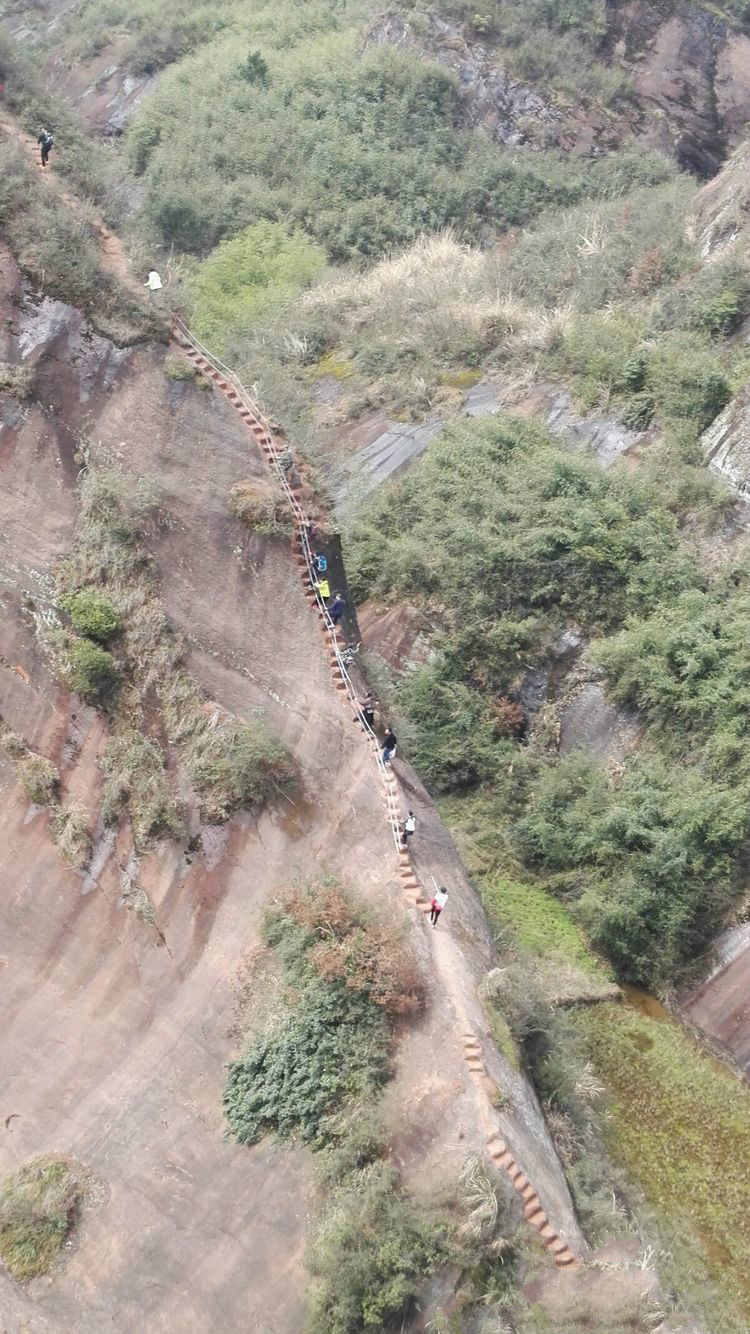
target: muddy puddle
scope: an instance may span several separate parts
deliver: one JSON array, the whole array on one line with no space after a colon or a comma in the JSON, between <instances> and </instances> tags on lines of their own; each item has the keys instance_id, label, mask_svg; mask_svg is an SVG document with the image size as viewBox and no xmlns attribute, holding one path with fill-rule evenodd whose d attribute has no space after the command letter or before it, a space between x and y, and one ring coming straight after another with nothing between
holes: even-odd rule
<instances>
[{"instance_id":1,"label":"muddy puddle","mask_svg":"<svg viewBox=\"0 0 750 1334\"><path fill-rule=\"evenodd\" d=\"M289 840L295 841L303 836L311 830L318 816L319 807L317 801L313 800L305 793L296 793L293 798L282 796L279 800L277 811L277 822Z\"/></svg>"}]
</instances>

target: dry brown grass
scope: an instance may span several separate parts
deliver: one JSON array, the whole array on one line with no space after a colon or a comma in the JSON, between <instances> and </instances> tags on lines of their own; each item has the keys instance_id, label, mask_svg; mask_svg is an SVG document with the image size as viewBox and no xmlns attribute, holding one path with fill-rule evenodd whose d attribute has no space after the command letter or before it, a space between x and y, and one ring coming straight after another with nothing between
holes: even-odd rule
<instances>
[{"instance_id":1,"label":"dry brown grass","mask_svg":"<svg viewBox=\"0 0 750 1334\"><path fill-rule=\"evenodd\" d=\"M358 913L341 887L335 882L325 882L310 889L296 888L287 892L282 901L282 912L305 928L315 939L308 954L309 962L326 981L340 981L354 990L365 992L372 1001L391 1015L413 1014L423 1008L425 1000L424 987L416 960L402 933L393 924L374 921Z\"/></svg>"},{"instance_id":2,"label":"dry brown grass","mask_svg":"<svg viewBox=\"0 0 750 1334\"><path fill-rule=\"evenodd\" d=\"M354 334L371 329L374 333L391 331L402 339L412 336L449 352L471 333L487 344L516 353L528 350L546 350L561 336L571 320L569 306L547 310L524 303L508 287L499 253L481 251L461 243L451 230L418 239L410 248L374 265L369 271L321 283L299 299L302 312L335 314L342 323L344 333Z\"/></svg>"},{"instance_id":3,"label":"dry brown grass","mask_svg":"<svg viewBox=\"0 0 750 1334\"><path fill-rule=\"evenodd\" d=\"M58 1258L75 1219L82 1192L76 1173L69 1162L49 1156L32 1159L5 1179L0 1186L0 1256L14 1280L23 1281L48 1272Z\"/></svg>"},{"instance_id":4,"label":"dry brown grass","mask_svg":"<svg viewBox=\"0 0 750 1334\"><path fill-rule=\"evenodd\" d=\"M62 854L70 865L78 869L85 869L91 858L91 838L89 833L90 817L88 812L82 804L74 803L69 806L57 808L50 823L52 835Z\"/></svg>"},{"instance_id":5,"label":"dry brown grass","mask_svg":"<svg viewBox=\"0 0 750 1334\"><path fill-rule=\"evenodd\" d=\"M288 504L282 490L266 479L254 479L235 483L231 488L228 499L228 507L231 513L258 534L271 536L292 535L292 522Z\"/></svg>"}]
</instances>

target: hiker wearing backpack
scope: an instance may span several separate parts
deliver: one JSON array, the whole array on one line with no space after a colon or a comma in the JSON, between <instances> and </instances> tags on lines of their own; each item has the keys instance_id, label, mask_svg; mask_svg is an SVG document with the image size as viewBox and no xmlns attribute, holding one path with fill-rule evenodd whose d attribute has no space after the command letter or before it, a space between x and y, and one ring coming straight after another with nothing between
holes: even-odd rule
<instances>
[{"instance_id":1,"label":"hiker wearing backpack","mask_svg":"<svg viewBox=\"0 0 750 1334\"><path fill-rule=\"evenodd\" d=\"M52 133L45 128L41 132L37 140L40 148L41 164L42 168L46 167L49 158L49 154L54 144L54 139Z\"/></svg>"}]
</instances>

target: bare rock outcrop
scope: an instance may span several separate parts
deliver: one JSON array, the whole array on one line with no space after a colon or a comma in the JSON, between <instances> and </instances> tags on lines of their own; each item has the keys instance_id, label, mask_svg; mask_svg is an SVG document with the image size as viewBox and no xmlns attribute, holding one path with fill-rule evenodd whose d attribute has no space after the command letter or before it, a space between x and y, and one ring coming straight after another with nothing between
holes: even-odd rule
<instances>
[{"instance_id":1,"label":"bare rock outcrop","mask_svg":"<svg viewBox=\"0 0 750 1334\"><path fill-rule=\"evenodd\" d=\"M713 471L721 475L740 496L750 499L750 385L747 385L735 396L702 436L701 445L705 463Z\"/></svg>"}]
</instances>

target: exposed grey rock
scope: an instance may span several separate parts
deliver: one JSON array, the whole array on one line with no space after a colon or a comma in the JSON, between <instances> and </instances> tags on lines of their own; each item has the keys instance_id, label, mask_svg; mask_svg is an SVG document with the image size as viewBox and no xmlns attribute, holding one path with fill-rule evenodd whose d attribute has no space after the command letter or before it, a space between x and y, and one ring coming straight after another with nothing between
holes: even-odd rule
<instances>
[{"instance_id":1,"label":"exposed grey rock","mask_svg":"<svg viewBox=\"0 0 750 1334\"><path fill-rule=\"evenodd\" d=\"M562 709L560 719L560 753L565 755L577 750L615 762L619 762L636 746L640 733L640 726L634 717L615 707L607 700L602 686L597 682L586 682Z\"/></svg>"},{"instance_id":2,"label":"exposed grey rock","mask_svg":"<svg viewBox=\"0 0 750 1334\"><path fill-rule=\"evenodd\" d=\"M498 142L516 145L538 140L540 125L556 126L561 118L559 110L536 90L511 77L496 61L484 46L476 42L468 43L458 27L431 13L420 11L417 16L388 11L372 25L366 41L371 44L407 47L438 62L455 73L465 99L467 124L482 127Z\"/></svg>"},{"instance_id":3,"label":"exposed grey rock","mask_svg":"<svg viewBox=\"0 0 750 1334\"><path fill-rule=\"evenodd\" d=\"M564 436L567 442L588 446L599 463L604 467L609 466L642 439L645 433L626 429L617 419L604 414L590 413L583 416L576 410L571 395L565 390L558 390L552 399L546 413L546 420L549 427Z\"/></svg>"},{"instance_id":4,"label":"exposed grey rock","mask_svg":"<svg viewBox=\"0 0 750 1334\"><path fill-rule=\"evenodd\" d=\"M750 386L747 386L732 400L702 436L701 443L704 460L710 469L724 477L738 494L750 498Z\"/></svg>"},{"instance_id":5,"label":"exposed grey rock","mask_svg":"<svg viewBox=\"0 0 750 1334\"><path fill-rule=\"evenodd\" d=\"M486 380L482 380L471 388L466 395L462 405L462 412L469 417L478 417L500 411L502 406L499 396L497 386Z\"/></svg>"}]
</instances>

